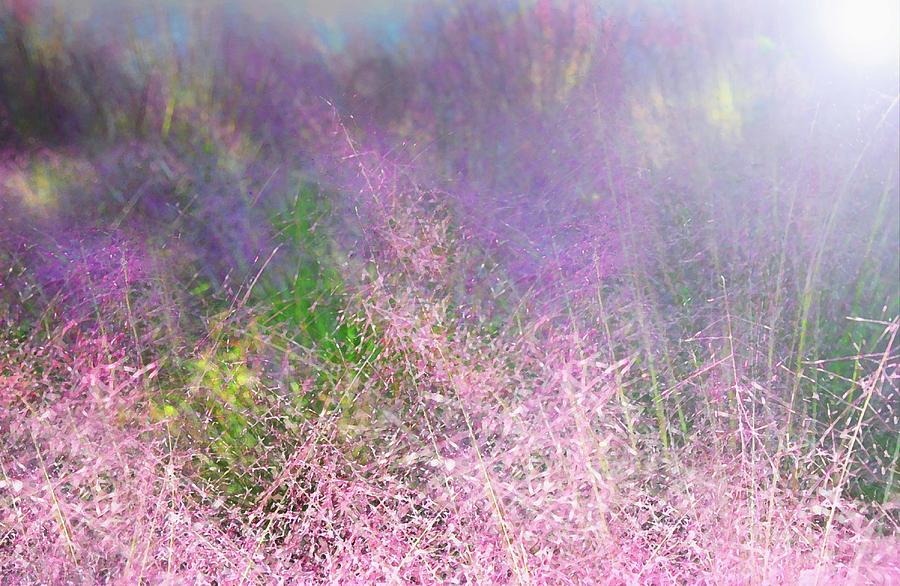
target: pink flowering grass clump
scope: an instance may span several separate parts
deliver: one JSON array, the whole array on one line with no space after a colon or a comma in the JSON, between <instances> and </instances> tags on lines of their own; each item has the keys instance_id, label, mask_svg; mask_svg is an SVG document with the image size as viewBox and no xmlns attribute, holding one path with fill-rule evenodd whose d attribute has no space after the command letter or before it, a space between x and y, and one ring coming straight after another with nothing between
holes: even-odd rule
<instances>
[{"instance_id":1,"label":"pink flowering grass clump","mask_svg":"<svg viewBox=\"0 0 900 586\"><path fill-rule=\"evenodd\" d=\"M824 70L803 13L775 4L548 1L427 3L394 15L397 26L349 19L342 28L279 4L158 4L18 0L0 14L0 583L25 584L889 584L900 581L897 496L900 299L897 74L892 69Z\"/></svg>"}]
</instances>

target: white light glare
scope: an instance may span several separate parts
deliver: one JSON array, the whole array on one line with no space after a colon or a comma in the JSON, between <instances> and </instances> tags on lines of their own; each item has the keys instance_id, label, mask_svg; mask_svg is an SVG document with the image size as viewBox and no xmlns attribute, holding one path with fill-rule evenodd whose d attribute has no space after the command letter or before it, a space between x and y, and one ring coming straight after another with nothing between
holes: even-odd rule
<instances>
[{"instance_id":1,"label":"white light glare","mask_svg":"<svg viewBox=\"0 0 900 586\"><path fill-rule=\"evenodd\" d=\"M844 58L858 65L878 65L897 60L900 55L900 0L827 0L822 3L823 10L822 14L824 30L835 49Z\"/></svg>"}]
</instances>

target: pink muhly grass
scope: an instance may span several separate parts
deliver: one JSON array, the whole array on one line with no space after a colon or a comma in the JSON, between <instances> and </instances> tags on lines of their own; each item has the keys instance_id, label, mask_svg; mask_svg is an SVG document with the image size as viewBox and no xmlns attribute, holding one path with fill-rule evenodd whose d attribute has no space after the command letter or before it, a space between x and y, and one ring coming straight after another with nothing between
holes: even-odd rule
<instances>
[{"instance_id":1,"label":"pink muhly grass","mask_svg":"<svg viewBox=\"0 0 900 586\"><path fill-rule=\"evenodd\" d=\"M0 214L14 221L0 237L0 580L14 584L855 584L900 582L896 487L897 432L896 266L896 100L875 98L848 110L825 82L769 55L755 19L693 1L678 10L642 5L625 15L577 2L531 2L518 11L468 1L430 21L427 11L410 20L407 53L378 52L366 42L333 56L261 14L177 9L163 28L201 27L181 45L143 38L138 51L124 38L142 27L114 25L127 8L85 7L92 18L70 31L40 11L20 10L10 28L33 58L0 51L2 62L38 78L50 106L64 113L54 148L25 150L48 133L28 102L16 105L14 150L0 154ZM328 214L298 206L297 183L314 179L328 191ZM717 47L704 30L723 23L753 47ZM64 71L82 67L115 90L105 99ZM303 338L291 328L310 322L321 331ZM812 119L794 90L821 107ZM294 200L297 217L272 222Z\"/></svg>"}]
</instances>

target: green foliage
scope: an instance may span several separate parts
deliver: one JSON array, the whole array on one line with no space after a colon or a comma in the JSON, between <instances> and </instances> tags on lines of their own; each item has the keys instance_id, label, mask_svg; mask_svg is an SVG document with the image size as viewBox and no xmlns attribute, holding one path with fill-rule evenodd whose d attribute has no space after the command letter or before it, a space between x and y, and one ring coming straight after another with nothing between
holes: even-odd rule
<instances>
[{"instance_id":1,"label":"green foliage","mask_svg":"<svg viewBox=\"0 0 900 586\"><path fill-rule=\"evenodd\" d=\"M348 303L348 296L337 266L338 260L337 248L327 230L331 208L327 195L312 184L303 183L290 205L273 216L272 221L281 244L288 249L293 262L287 278L273 278L261 283L259 301L269 308L263 320L263 325L282 332L294 342L308 348L312 348L323 364L343 370L354 370L379 351L362 320L343 312ZM334 383L333 368L322 368L319 377Z\"/></svg>"},{"instance_id":2,"label":"green foliage","mask_svg":"<svg viewBox=\"0 0 900 586\"><path fill-rule=\"evenodd\" d=\"M272 215L271 221L286 256L291 259L287 278L277 271L265 274L254 290L252 300L258 320L237 330L230 324L227 311L217 302L214 290L207 281L197 281L189 291L208 310L224 310L211 318L210 333L217 342L208 354L183 361L173 369L181 371L180 381L168 380L169 391L160 395L150 408L155 420L168 420L171 434L199 447L195 461L199 474L216 493L227 495L232 504L248 507L261 486L265 486L271 466L259 466L259 462L269 457L267 447L308 420L337 412L340 421L349 422L362 407L355 396L370 374L372 362L380 352L373 333L363 320L343 312L349 300L336 266L336 248L326 229L330 207L327 198L315 185L302 184L290 206ZM282 340L284 348L304 348L313 359L306 367L306 382L290 380L280 392L252 365L254 357L273 351L263 340Z\"/></svg>"},{"instance_id":3,"label":"green foliage","mask_svg":"<svg viewBox=\"0 0 900 586\"><path fill-rule=\"evenodd\" d=\"M338 271L330 262L334 254L334 247L323 226L327 220L329 211L328 201L314 185L304 184L298 190L291 204L285 209L273 215L272 222L282 246L286 246L294 263L287 278L269 279L261 284L260 301L272 307L265 322L283 325L296 342L310 346L318 344L333 345L342 335L339 325L339 315L343 286Z\"/></svg>"}]
</instances>

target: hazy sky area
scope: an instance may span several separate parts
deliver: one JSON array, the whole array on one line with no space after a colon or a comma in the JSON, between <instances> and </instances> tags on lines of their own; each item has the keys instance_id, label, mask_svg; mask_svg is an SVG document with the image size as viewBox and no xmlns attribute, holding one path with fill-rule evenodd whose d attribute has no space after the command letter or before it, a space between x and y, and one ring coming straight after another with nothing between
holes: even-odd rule
<instances>
[{"instance_id":1,"label":"hazy sky area","mask_svg":"<svg viewBox=\"0 0 900 586\"><path fill-rule=\"evenodd\" d=\"M382 17L392 15L405 10L416 3L423 3L422 0L302 0L294 4L309 12L322 18L336 21L351 20L367 16Z\"/></svg>"},{"instance_id":2,"label":"hazy sky area","mask_svg":"<svg viewBox=\"0 0 900 586\"><path fill-rule=\"evenodd\" d=\"M341 49L347 28L360 27L371 29L380 36L383 42L390 43L393 37L399 33L405 15L413 6L427 3L427 0L301 0L297 2L282 0L274 0L273 4L310 16L322 22L317 27L326 45L333 49Z\"/></svg>"}]
</instances>

